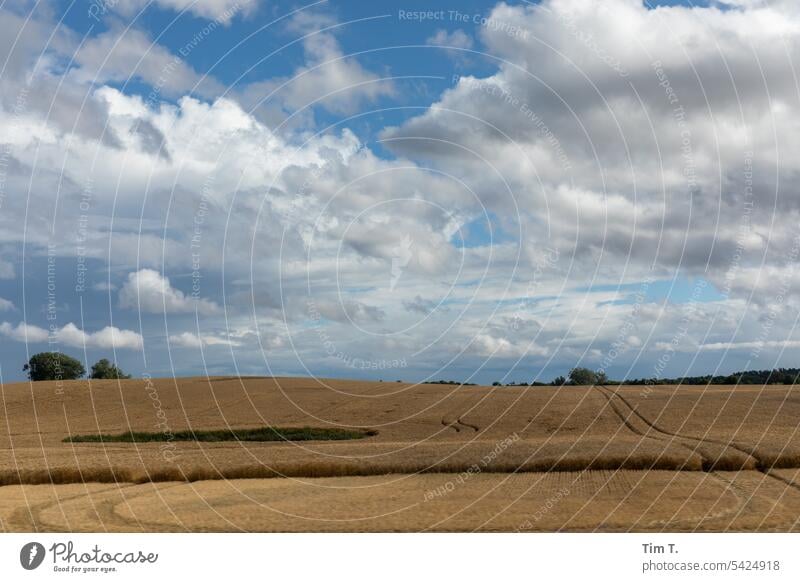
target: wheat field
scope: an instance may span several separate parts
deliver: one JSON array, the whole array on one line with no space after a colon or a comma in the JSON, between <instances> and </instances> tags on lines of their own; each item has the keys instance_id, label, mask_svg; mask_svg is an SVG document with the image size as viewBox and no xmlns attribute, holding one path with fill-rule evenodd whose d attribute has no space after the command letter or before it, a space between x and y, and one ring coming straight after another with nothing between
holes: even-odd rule
<instances>
[{"instance_id":1,"label":"wheat field","mask_svg":"<svg viewBox=\"0 0 800 582\"><path fill-rule=\"evenodd\" d=\"M0 531L790 531L800 529L800 441L797 434L800 400L791 386L640 387L500 387L433 385L298 378L234 378L222 377L111 381L3 384L0 439ZM332 441L222 442L169 441L169 433L253 429L266 426L364 431L365 439ZM129 432L163 432L165 442L68 442L71 437Z\"/></svg>"}]
</instances>

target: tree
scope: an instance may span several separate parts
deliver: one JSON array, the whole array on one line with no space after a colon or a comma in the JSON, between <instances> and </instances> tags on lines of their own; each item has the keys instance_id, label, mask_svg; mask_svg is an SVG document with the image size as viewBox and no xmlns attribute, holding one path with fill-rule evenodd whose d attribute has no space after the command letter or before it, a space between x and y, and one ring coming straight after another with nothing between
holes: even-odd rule
<instances>
[{"instance_id":1,"label":"tree","mask_svg":"<svg viewBox=\"0 0 800 582\"><path fill-rule=\"evenodd\" d=\"M74 380L80 378L85 375L86 371L83 365L79 360L58 352L44 352L33 355L30 359L28 363L23 366L23 370L27 372L28 376L31 381L63 380Z\"/></svg>"},{"instance_id":2,"label":"tree","mask_svg":"<svg viewBox=\"0 0 800 582\"><path fill-rule=\"evenodd\" d=\"M107 359L103 358L93 365L91 369L91 373L90 377L93 379L130 379L131 375L126 374L118 367Z\"/></svg>"},{"instance_id":3,"label":"tree","mask_svg":"<svg viewBox=\"0 0 800 582\"><path fill-rule=\"evenodd\" d=\"M565 385L567 381L566 378L562 376L558 376L552 381L551 385L556 386L561 386Z\"/></svg>"},{"instance_id":4,"label":"tree","mask_svg":"<svg viewBox=\"0 0 800 582\"><path fill-rule=\"evenodd\" d=\"M601 374L601 378L593 371L587 368L579 367L570 370L569 375L570 380L573 385L590 385L599 384L601 379L605 381L605 374Z\"/></svg>"}]
</instances>

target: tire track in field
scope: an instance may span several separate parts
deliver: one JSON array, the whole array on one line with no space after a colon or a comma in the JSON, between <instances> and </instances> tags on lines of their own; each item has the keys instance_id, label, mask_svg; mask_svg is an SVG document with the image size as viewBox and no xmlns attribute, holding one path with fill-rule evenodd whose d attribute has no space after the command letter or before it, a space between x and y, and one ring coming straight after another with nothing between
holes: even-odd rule
<instances>
[{"instance_id":1,"label":"tire track in field","mask_svg":"<svg viewBox=\"0 0 800 582\"><path fill-rule=\"evenodd\" d=\"M103 524L111 524L117 527L119 531L130 531L137 529L147 532L171 532L182 531L187 532L191 531L168 505L166 509L176 518L175 527L169 527L162 523L155 523L137 518L131 519L120 514L117 509L122 505L127 505L130 500L141 497L154 494L157 501L163 500L161 496L162 491L187 484L184 482L179 482L158 488L156 483L146 483L141 485L152 485L158 489L138 491L134 494L124 495L122 500L111 498L96 504L98 517Z\"/></svg>"},{"instance_id":2,"label":"tire track in field","mask_svg":"<svg viewBox=\"0 0 800 582\"><path fill-rule=\"evenodd\" d=\"M702 460L703 469L705 468L709 460L700 452L673 438L668 439L658 434L658 431L653 431L657 434L651 434L652 426L640 419L647 428L643 428L632 422L631 417L634 411L628 410L627 414L624 412L623 407L616 402L613 393L606 392L604 388L599 386L594 386L606 400L614 413L629 430L638 435L659 442L666 442L686 448L691 452L699 456Z\"/></svg>"},{"instance_id":3,"label":"tire track in field","mask_svg":"<svg viewBox=\"0 0 800 582\"><path fill-rule=\"evenodd\" d=\"M678 519L670 518L655 520L649 523L647 527L667 527L696 526L704 522L724 519L738 516L751 505L753 496L747 491L737 484L724 478L717 472L710 472L706 474L711 478L718 480L724 484L724 490L729 492L736 497L737 502L734 506L722 509L714 513L692 517ZM708 509L712 510L720 503L721 497Z\"/></svg>"},{"instance_id":4,"label":"tire track in field","mask_svg":"<svg viewBox=\"0 0 800 582\"><path fill-rule=\"evenodd\" d=\"M654 431L664 435L693 441L701 444L708 443L729 447L746 455L755 461L755 469L765 475L781 482L800 493L800 485L772 471L768 463L757 455L752 447L748 447L732 442L726 442L722 440L705 437L699 437L666 430L659 426L637 411L635 407L622 395L615 391L603 386L595 386L609 401L617 399L623 403L628 410ZM702 456L702 452L696 451Z\"/></svg>"},{"instance_id":5,"label":"tire track in field","mask_svg":"<svg viewBox=\"0 0 800 582\"><path fill-rule=\"evenodd\" d=\"M480 431L480 427L476 425L469 422L464 421L461 416L457 416L454 420L449 420L447 416L446 416L441 419L441 423L443 426L451 428L455 430L455 432L459 433L463 430L470 430L476 432L476 433Z\"/></svg>"},{"instance_id":6,"label":"tire track in field","mask_svg":"<svg viewBox=\"0 0 800 582\"><path fill-rule=\"evenodd\" d=\"M474 430L475 432L479 432L480 428L476 425L467 422L463 420L461 416L460 416L456 419L456 423L466 428L468 428Z\"/></svg>"},{"instance_id":7,"label":"tire track in field","mask_svg":"<svg viewBox=\"0 0 800 582\"><path fill-rule=\"evenodd\" d=\"M141 497L154 494L154 490L145 486L157 484L148 482L143 484L135 483L121 483L117 486L94 492L81 494L39 504L31 511L36 528L48 532L60 531L73 533L77 530L73 527L67 529L49 522L44 518L44 513L67 502L74 502L86 498L88 507L77 507L74 515L83 515L88 512L104 530L114 532L160 532L189 531L178 518L175 523L176 527L172 528L165 527L164 524L144 522L136 518L132 519L124 517L117 512L118 506L127 505L131 500ZM154 496L159 499L161 491L185 484L181 482L159 487ZM64 519L69 523L68 513L70 509L69 504L64 511ZM90 529L85 531L97 531L97 525L91 524Z\"/></svg>"},{"instance_id":8,"label":"tire track in field","mask_svg":"<svg viewBox=\"0 0 800 582\"><path fill-rule=\"evenodd\" d=\"M92 492L85 491L81 493L60 498L55 490L54 492L55 500L51 499L16 509L11 515L6 523L14 528L14 531L57 532L74 533L74 529L46 524L42 516L43 512L68 502L83 498L90 498L94 495L98 495L130 487L135 484L122 483L118 485ZM69 520L64 513L64 518L68 524ZM60 486L54 484L54 488Z\"/></svg>"},{"instance_id":9,"label":"tire track in field","mask_svg":"<svg viewBox=\"0 0 800 582\"><path fill-rule=\"evenodd\" d=\"M683 441L700 444L711 444L731 448L745 455L745 460L753 463L754 467L759 470L762 462L753 452L733 443L715 439L703 438L670 431L664 429L640 413L627 399L617 392L604 386L594 386L600 393L604 395L620 418L630 427L631 414L648 428L643 431L639 430L639 434L662 441L674 442L694 452L703 458L703 468L707 473L717 468L720 458L714 459L709 457L707 453ZM732 470L738 470L744 467L733 466ZM615 400L621 403L619 407L615 406ZM626 416L621 409L628 411ZM651 432L656 433L655 437Z\"/></svg>"},{"instance_id":10,"label":"tire track in field","mask_svg":"<svg viewBox=\"0 0 800 582\"><path fill-rule=\"evenodd\" d=\"M458 421L448 421L444 416L441 420L441 424L446 427L451 428L457 433L461 432L461 428L458 424Z\"/></svg>"},{"instance_id":11,"label":"tire track in field","mask_svg":"<svg viewBox=\"0 0 800 582\"><path fill-rule=\"evenodd\" d=\"M653 521L649 526L665 526L695 525L705 521L716 520L738 515L750 505L752 496L740 487L728 481L712 470L716 461L708 457L705 453L690 445L677 439L685 439L683 435L670 433L661 429L642 415L626 400L608 388L600 386L594 386L606 399L613 410L626 426L638 435L658 441L677 444L702 458L704 471L708 473L710 477L718 480L725 484L725 490L733 494L737 500L736 504L731 507L723 509L717 512L700 516L680 519L666 519ZM636 427L630 420L631 414L647 426L646 430ZM624 406L617 406L616 399L624 403ZM702 439L687 439L696 440L702 445ZM622 408L628 411L627 415L623 412ZM655 436L651 434L651 430L655 432Z\"/></svg>"},{"instance_id":12,"label":"tire track in field","mask_svg":"<svg viewBox=\"0 0 800 582\"><path fill-rule=\"evenodd\" d=\"M481 402L472 396L468 398L461 398L452 404L443 415L442 420L443 425L452 428L457 432L480 432L480 427L463 419L464 415L468 414Z\"/></svg>"}]
</instances>

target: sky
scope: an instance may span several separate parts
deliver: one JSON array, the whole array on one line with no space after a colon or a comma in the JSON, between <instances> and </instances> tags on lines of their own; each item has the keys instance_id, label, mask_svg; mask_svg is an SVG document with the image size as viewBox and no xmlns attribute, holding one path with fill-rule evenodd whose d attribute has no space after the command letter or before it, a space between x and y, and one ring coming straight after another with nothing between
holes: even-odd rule
<instances>
[{"instance_id":1,"label":"sky","mask_svg":"<svg viewBox=\"0 0 800 582\"><path fill-rule=\"evenodd\" d=\"M294 3L265 0L95 0L84 2L11 0L0 4L0 382L24 380L23 364L36 352L59 350L90 364L106 356L134 376L289 375L416 381L447 379L478 383L548 381L582 365L617 379L729 373L737 370L799 367L800 249L800 84L795 64L800 52L800 6L790 0L723 0L697 3L614 0L327 2Z\"/></svg>"}]
</instances>

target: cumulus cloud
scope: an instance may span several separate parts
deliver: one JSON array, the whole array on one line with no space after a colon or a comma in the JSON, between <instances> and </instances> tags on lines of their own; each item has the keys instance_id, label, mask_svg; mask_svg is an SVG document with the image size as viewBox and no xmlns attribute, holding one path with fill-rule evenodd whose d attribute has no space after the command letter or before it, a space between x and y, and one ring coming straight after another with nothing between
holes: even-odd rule
<instances>
[{"instance_id":1,"label":"cumulus cloud","mask_svg":"<svg viewBox=\"0 0 800 582\"><path fill-rule=\"evenodd\" d=\"M289 22L289 29L303 37L303 45L306 63L295 69L290 77L271 79L267 81L254 83L244 93L245 102L258 103L267 95L272 99L279 99L287 109L294 111L316 104L336 114L353 114L362 105L396 93L391 81L382 79L379 75L364 68L356 58L346 56L334 33L335 20L326 15L316 13L300 12Z\"/></svg>"},{"instance_id":2,"label":"cumulus cloud","mask_svg":"<svg viewBox=\"0 0 800 582\"><path fill-rule=\"evenodd\" d=\"M144 32L138 29L116 26L104 33L91 38L82 44L74 56L75 62L81 67L69 73L72 78L83 83L94 83L100 85L111 82L127 82L137 78L157 89L156 103L165 97L181 96L190 92L208 97L212 97L221 93L225 88L211 77L202 76L195 71L180 57L157 43Z\"/></svg>"},{"instance_id":3,"label":"cumulus cloud","mask_svg":"<svg viewBox=\"0 0 800 582\"><path fill-rule=\"evenodd\" d=\"M119 294L119 303L122 308L137 309L151 313L190 313L196 310L202 314L215 314L220 312L220 307L214 302L204 298L197 298L186 295L181 291L172 287L169 278L163 276L157 271L150 269L143 269L129 274L127 279L120 289Z\"/></svg>"},{"instance_id":4,"label":"cumulus cloud","mask_svg":"<svg viewBox=\"0 0 800 582\"><path fill-rule=\"evenodd\" d=\"M485 204L507 216L513 202L523 208L548 208L549 243L582 256L601 253L610 260L629 257L637 264L655 263L670 268L723 269L735 254L746 202L756 204L747 224L746 260L755 260L766 247L753 247L751 240L784 239L800 208L796 196L786 195L800 186L797 160L779 154L797 149L800 122L790 104L797 100L797 87L784 73L800 55L786 39L800 37L799 13L782 2L740 3L742 10L674 6L651 9L639 1L621 0L599 3L570 0L548 0L539 4L514 6L498 3L479 33L490 54L506 59L492 76L461 76L428 111L383 134L397 153L436 161L437 166L466 174ZM514 200L487 186L484 162L467 163L463 148L476 152L500 171L515 193ZM541 215L522 213L523 224L538 225ZM531 34L512 34L501 24L509 23ZM766 250L773 260L781 245ZM783 216L772 213L777 204Z\"/></svg>"},{"instance_id":5,"label":"cumulus cloud","mask_svg":"<svg viewBox=\"0 0 800 582\"><path fill-rule=\"evenodd\" d=\"M9 311L14 310L14 305L12 301L2 298L0 298L0 311Z\"/></svg>"},{"instance_id":6,"label":"cumulus cloud","mask_svg":"<svg viewBox=\"0 0 800 582\"><path fill-rule=\"evenodd\" d=\"M143 337L139 333L129 330L123 330L112 326L108 326L96 332L86 332L80 329L71 322L50 332L46 329L22 322L14 326L6 321L0 324L0 334L18 342L39 343L53 341L67 346L81 348L85 347L90 348L119 349L141 350L144 345Z\"/></svg>"}]
</instances>

